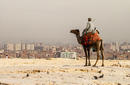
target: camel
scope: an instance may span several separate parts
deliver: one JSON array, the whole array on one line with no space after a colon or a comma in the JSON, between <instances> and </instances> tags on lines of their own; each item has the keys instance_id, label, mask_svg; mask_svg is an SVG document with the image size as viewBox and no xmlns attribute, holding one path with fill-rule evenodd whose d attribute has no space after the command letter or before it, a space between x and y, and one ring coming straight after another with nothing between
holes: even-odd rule
<instances>
[{"instance_id":1,"label":"camel","mask_svg":"<svg viewBox=\"0 0 130 85\"><path fill-rule=\"evenodd\" d=\"M83 47L86 59L85 65L83 66L91 66L90 59L90 50L91 48L95 48L97 53L97 59L94 65L92 66L96 66L97 63L100 57L99 53L101 52L102 58L102 66L104 66L104 54L103 50L104 52L103 44L103 40L101 39L102 40L98 40L94 43L90 45L88 45L86 46L81 43L82 41L82 36L80 36L80 32L79 29L74 29L69 32L75 34L77 39L78 43L82 45ZM86 62L89 60L89 63ZM98 30L97 31L99 34Z\"/></svg>"}]
</instances>

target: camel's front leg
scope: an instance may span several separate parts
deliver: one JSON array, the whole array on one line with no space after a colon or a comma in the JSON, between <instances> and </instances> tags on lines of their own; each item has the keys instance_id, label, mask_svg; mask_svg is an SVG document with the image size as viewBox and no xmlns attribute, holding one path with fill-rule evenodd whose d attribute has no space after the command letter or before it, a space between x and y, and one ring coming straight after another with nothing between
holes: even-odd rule
<instances>
[{"instance_id":1,"label":"camel's front leg","mask_svg":"<svg viewBox=\"0 0 130 85\"><path fill-rule=\"evenodd\" d=\"M85 65L83 66L87 66L87 59L88 57L87 52L85 47L83 46L86 59Z\"/></svg>"},{"instance_id":2,"label":"camel's front leg","mask_svg":"<svg viewBox=\"0 0 130 85\"><path fill-rule=\"evenodd\" d=\"M86 50L88 51L88 58L89 62L88 66L91 66L90 59L90 49Z\"/></svg>"}]
</instances>

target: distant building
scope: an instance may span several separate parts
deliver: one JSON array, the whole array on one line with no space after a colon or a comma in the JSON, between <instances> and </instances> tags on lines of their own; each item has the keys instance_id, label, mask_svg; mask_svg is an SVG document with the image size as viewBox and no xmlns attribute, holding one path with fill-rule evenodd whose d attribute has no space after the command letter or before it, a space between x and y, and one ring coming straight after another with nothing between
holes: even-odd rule
<instances>
[{"instance_id":1,"label":"distant building","mask_svg":"<svg viewBox=\"0 0 130 85\"><path fill-rule=\"evenodd\" d=\"M21 45L21 50L25 50L26 48L26 46L23 42Z\"/></svg>"},{"instance_id":2,"label":"distant building","mask_svg":"<svg viewBox=\"0 0 130 85\"><path fill-rule=\"evenodd\" d=\"M3 49L4 48L3 45L4 47L3 43L0 42L0 49Z\"/></svg>"},{"instance_id":3,"label":"distant building","mask_svg":"<svg viewBox=\"0 0 130 85\"><path fill-rule=\"evenodd\" d=\"M34 44L26 44L26 50L34 50Z\"/></svg>"},{"instance_id":4,"label":"distant building","mask_svg":"<svg viewBox=\"0 0 130 85\"><path fill-rule=\"evenodd\" d=\"M43 51L43 47L39 46L35 46L35 50L42 51Z\"/></svg>"},{"instance_id":5,"label":"distant building","mask_svg":"<svg viewBox=\"0 0 130 85\"><path fill-rule=\"evenodd\" d=\"M4 52L3 48L1 51L0 49L0 54L4 53Z\"/></svg>"},{"instance_id":6,"label":"distant building","mask_svg":"<svg viewBox=\"0 0 130 85\"><path fill-rule=\"evenodd\" d=\"M14 51L14 44L10 43L9 43L5 45L5 49L8 51Z\"/></svg>"},{"instance_id":7,"label":"distant building","mask_svg":"<svg viewBox=\"0 0 130 85\"><path fill-rule=\"evenodd\" d=\"M119 52L120 48L119 50L120 46L119 48L119 43L117 42L115 43L111 43L111 45L110 49L113 51Z\"/></svg>"},{"instance_id":8,"label":"distant building","mask_svg":"<svg viewBox=\"0 0 130 85\"><path fill-rule=\"evenodd\" d=\"M56 47L52 47L52 51L53 53L56 52Z\"/></svg>"},{"instance_id":9,"label":"distant building","mask_svg":"<svg viewBox=\"0 0 130 85\"><path fill-rule=\"evenodd\" d=\"M122 50L127 50L128 49L127 45L123 45L119 48Z\"/></svg>"},{"instance_id":10,"label":"distant building","mask_svg":"<svg viewBox=\"0 0 130 85\"><path fill-rule=\"evenodd\" d=\"M115 43L111 43L111 47L109 48L113 51L116 51L116 48L114 44Z\"/></svg>"},{"instance_id":11,"label":"distant building","mask_svg":"<svg viewBox=\"0 0 130 85\"><path fill-rule=\"evenodd\" d=\"M53 57L58 58L59 58L61 53L62 52L56 52L55 56Z\"/></svg>"},{"instance_id":12,"label":"distant building","mask_svg":"<svg viewBox=\"0 0 130 85\"><path fill-rule=\"evenodd\" d=\"M119 52L119 47L120 49L119 45L118 41L117 43L116 41L115 46L116 52Z\"/></svg>"},{"instance_id":13,"label":"distant building","mask_svg":"<svg viewBox=\"0 0 130 85\"><path fill-rule=\"evenodd\" d=\"M130 43L125 42L121 44L120 49L124 51L130 51Z\"/></svg>"},{"instance_id":14,"label":"distant building","mask_svg":"<svg viewBox=\"0 0 130 85\"><path fill-rule=\"evenodd\" d=\"M34 44L31 44L30 49L30 50L34 50L35 48Z\"/></svg>"},{"instance_id":15,"label":"distant building","mask_svg":"<svg viewBox=\"0 0 130 85\"><path fill-rule=\"evenodd\" d=\"M63 58L67 58L76 59L77 55L76 56L76 52L60 52L60 57Z\"/></svg>"},{"instance_id":16,"label":"distant building","mask_svg":"<svg viewBox=\"0 0 130 85\"><path fill-rule=\"evenodd\" d=\"M15 51L21 51L21 43L17 43L19 44L15 44Z\"/></svg>"},{"instance_id":17,"label":"distant building","mask_svg":"<svg viewBox=\"0 0 130 85\"><path fill-rule=\"evenodd\" d=\"M127 46L130 51L130 45Z\"/></svg>"}]
</instances>

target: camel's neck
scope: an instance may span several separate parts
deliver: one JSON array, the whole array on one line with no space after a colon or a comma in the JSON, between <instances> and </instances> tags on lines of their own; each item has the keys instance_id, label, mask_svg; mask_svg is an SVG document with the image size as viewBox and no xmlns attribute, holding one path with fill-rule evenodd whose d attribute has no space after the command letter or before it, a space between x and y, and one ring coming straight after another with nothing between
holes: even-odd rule
<instances>
[{"instance_id":1,"label":"camel's neck","mask_svg":"<svg viewBox=\"0 0 130 85\"><path fill-rule=\"evenodd\" d=\"M79 44L81 44L81 39L80 34L76 34L76 37Z\"/></svg>"}]
</instances>

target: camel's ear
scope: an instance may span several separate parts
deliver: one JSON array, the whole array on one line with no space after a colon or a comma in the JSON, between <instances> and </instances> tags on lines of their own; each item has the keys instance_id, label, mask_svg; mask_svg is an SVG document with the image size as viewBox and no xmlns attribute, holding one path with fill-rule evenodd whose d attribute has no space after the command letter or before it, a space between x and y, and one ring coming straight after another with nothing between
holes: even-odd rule
<instances>
[{"instance_id":1,"label":"camel's ear","mask_svg":"<svg viewBox=\"0 0 130 85\"><path fill-rule=\"evenodd\" d=\"M96 30L99 35L101 33L97 30Z\"/></svg>"}]
</instances>

